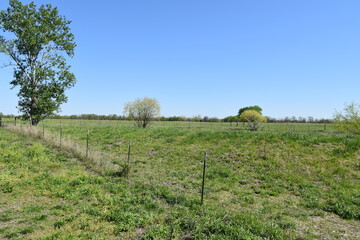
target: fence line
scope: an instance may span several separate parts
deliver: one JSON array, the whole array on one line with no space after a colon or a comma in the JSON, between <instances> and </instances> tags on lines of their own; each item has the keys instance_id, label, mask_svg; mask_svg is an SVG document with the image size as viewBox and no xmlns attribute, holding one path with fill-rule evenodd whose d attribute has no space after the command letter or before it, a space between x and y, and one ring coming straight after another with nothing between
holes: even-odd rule
<instances>
[{"instance_id":1,"label":"fence line","mask_svg":"<svg viewBox=\"0 0 360 240\"><path fill-rule=\"evenodd\" d=\"M84 160L90 161L96 169L105 170L121 171L121 167L123 164L119 159L118 155L100 150L95 148L91 149L88 144L84 143L85 144L79 143L76 139L66 136L62 132L62 126L60 129L60 138L59 136L59 132L55 133L45 130L45 124L41 127L33 126L24 126L17 124L17 126L11 125L5 125L5 128L11 131L27 136L38 138L54 146L57 146L65 150L73 153L80 158ZM125 157L123 157L123 162L125 162Z\"/></svg>"},{"instance_id":2,"label":"fence line","mask_svg":"<svg viewBox=\"0 0 360 240\"><path fill-rule=\"evenodd\" d=\"M237 130L240 131L248 131L249 129L246 122L202 122L180 121L154 121L153 128L185 128L208 129L227 131ZM332 124L330 123L262 123L258 131L261 132L289 132L300 133L317 132L332 133L336 132ZM104 127L134 127L133 122L125 120L83 120L63 119L59 120L51 119L42 121L41 124L45 124L48 126L57 126L59 123L64 126L93 127L91 126ZM22 125L24 122L18 119L14 120L7 119L3 119L0 124L4 126L15 125Z\"/></svg>"}]
</instances>

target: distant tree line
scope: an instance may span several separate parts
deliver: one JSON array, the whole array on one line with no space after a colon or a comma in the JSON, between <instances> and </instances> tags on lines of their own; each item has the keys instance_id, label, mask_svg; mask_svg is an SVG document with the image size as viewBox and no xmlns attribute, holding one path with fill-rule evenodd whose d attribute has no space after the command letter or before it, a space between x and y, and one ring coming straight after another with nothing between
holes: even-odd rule
<instances>
[{"instance_id":1,"label":"distant tree line","mask_svg":"<svg viewBox=\"0 0 360 240\"><path fill-rule=\"evenodd\" d=\"M80 114L78 115L62 115L64 116L59 115L55 115L50 117L50 119L70 119L87 120L128 120L128 118L124 116L115 114L106 115L88 114Z\"/></svg>"},{"instance_id":2,"label":"distant tree line","mask_svg":"<svg viewBox=\"0 0 360 240\"><path fill-rule=\"evenodd\" d=\"M210 117L206 116L202 117L198 115L198 116L189 117L181 116L164 117L160 117L160 120L163 121L183 121L200 122L221 122L222 120L218 118L214 117Z\"/></svg>"},{"instance_id":3,"label":"distant tree line","mask_svg":"<svg viewBox=\"0 0 360 240\"><path fill-rule=\"evenodd\" d=\"M334 121L331 119L326 119L322 118L318 119L311 116L307 117L308 118L300 117L296 118L298 117L293 116L293 117L278 118L266 117L268 118L268 122L288 123L331 123Z\"/></svg>"},{"instance_id":4,"label":"distant tree line","mask_svg":"<svg viewBox=\"0 0 360 240\"><path fill-rule=\"evenodd\" d=\"M267 121L267 122L274 123L331 123L334 121L331 119L326 119L322 118L318 119L310 116L308 118L300 117L295 117L275 118L267 116L266 115ZM238 116L229 116L221 120L224 122L239 122L240 120Z\"/></svg>"},{"instance_id":5,"label":"distant tree line","mask_svg":"<svg viewBox=\"0 0 360 240\"><path fill-rule=\"evenodd\" d=\"M205 117L197 116L189 117L181 116L177 116L165 117L163 116L157 119L163 121L180 121L203 122L238 122L240 121L238 116L230 116L220 119L216 117L212 117L204 116ZM130 120L126 116L114 114L107 115L87 114L80 114L78 115L55 115L50 117L50 119L72 119L93 120ZM323 119L325 118L318 119L310 116L306 118L302 117L295 117L275 118L266 116L267 122L276 123L331 123L334 121L331 119ZM0 112L0 116L4 118L13 118L17 115L9 114L5 115Z\"/></svg>"}]
</instances>

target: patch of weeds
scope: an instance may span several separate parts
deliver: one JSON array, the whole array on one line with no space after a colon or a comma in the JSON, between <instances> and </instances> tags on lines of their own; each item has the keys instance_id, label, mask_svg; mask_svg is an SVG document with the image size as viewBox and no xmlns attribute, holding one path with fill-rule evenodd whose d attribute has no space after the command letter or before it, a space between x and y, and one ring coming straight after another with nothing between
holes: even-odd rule
<instances>
[{"instance_id":1,"label":"patch of weeds","mask_svg":"<svg viewBox=\"0 0 360 240\"><path fill-rule=\"evenodd\" d=\"M12 193L14 189L14 185L8 181L6 182L1 184L0 187L2 192L5 193Z\"/></svg>"},{"instance_id":2,"label":"patch of weeds","mask_svg":"<svg viewBox=\"0 0 360 240\"><path fill-rule=\"evenodd\" d=\"M9 239L12 239L18 237L18 233L16 232L12 232L5 235L5 237Z\"/></svg>"},{"instance_id":3,"label":"patch of weeds","mask_svg":"<svg viewBox=\"0 0 360 240\"><path fill-rule=\"evenodd\" d=\"M241 178L239 181L239 182L241 185L245 185L249 183L251 181L249 179L245 178Z\"/></svg>"},{"instance_id":4,"label":"patch of weeds","mask_svg":"<svg viewBox=\"0 0 360 240\"><path fill-rule=\"evenodd\" d=\"M228 166L224 166L218 165L216 166L210 166L212 167L207 170L206 176L208 179L223 178L227 178L233 175L232 171Z\"/></svg>"},{"instance_id":5,"label":"patch of weeds","mask_svg":"<svg viewBox=\"0 0 360 240\"><path fill-rule=\"evenodd\" d=\"M123 223L119 223L118 225L117 223L117 226L114 232L116 235L119 235L124 232L128 232L129 231L129 227L128 225Z\"/></svg>"},{"instance_id":6,"label":"patch of weeds","mask_svg":"<svg viewBox=\"0 0 360 240\"><path fill-rule=\"evenodd\" d=\"M348 157L353 156L353 155L356 151L360 149L360 141L358 140L360 139L347 137L343 141L343 145L337 148L332 151L332 155L338 157Z\"/></svg>"},{"instance_id":7,"label":"patch of weeds","mask_svg":"<svg viewBox=\"0 0 360 240\"><path fill-rule=\"evenodd\" d=\"M184 216L186 217L181 218L178 223L181 229L186 232L190 232L190 231L194 230L197 224L195 219L189 216Z\"/></svg>"},{"instance_id":8,"label":"patch of weeds","mask_svg":"<svg viewBox=\"0 0 360 240\"><path fill-rule=\"evenodd\" d=\"M6 213L4 213L0 215L0 222L8 222L12 220L12 217L8 214Z\"/></svg>"},{"instance_id":9,"label":"patch of weeds","mask_svg":"<svg viewBox=\"0 0 360 240\"><path fill-rule=\"evenodd\" d=\"M55 221L53 225L54 228L60 228L64 226L66 224L73 221L74 220L76 216L74 215L75 216L70 216L66 218Z\"/></svg>"},{"instance_id":10,"label":"patch of weeds","mask_svg":"<svg viewBox=\"0 0 360 240\"><path fill-rule=\"evenodd\" d=\"M54 159L59 162L68 162L69 161L67 156L65 154L59 153L59 155L58 153Z\"/></svg>"},{"instance_id":11,"label":"patch of weeds","mask_svg":"<svg viewBox=\"0 0 360 240\"><path fill-rule=\"evenodd\" d=\"M141 237L144 239L164 239L169 236L169 234L168 230L169 230L166 226L158 224L158 225L153 226L147 230L143 236Z\"/></svg>"},{"instance_id":12,"label":"patch of weeds","mask_svg":"<svg viewBox=\"0 0 360 240\"><path fill-rule=\"evenodd\" d=\"M5 226L7 227L0 227L0 234L2 234L6 232L9 228L10 227Z\"/></svg>"},{"instance_id":13,"label":"patch of weeds","mask_svg":"<svg viewBox=\"0 0 360 240\"><path fill-rule=\"evenodd\" d=\"M359 205L352 204L343 200L330 200L328 201L327 201L324 207L324 211L332 212L336 214L345 219L351 219L360 220L360 209Z\"/></svg>"},{"instance_id":14,"label":"patch of weeds","mask_svg":"<svg viewBox=\"0 0 360 240\"><path fill-rule=\"evenodd\" d=\"M130 167L126 164L122 165L121 165L119 170L110 169L106 169L103 174L105 175L103 176L115 177L119 177L119 178L123 177L127 177L128 176L130 171Z\"/></svg>"},{"instance_id":15,"label":"patch of weeds","mask_svg":"<svg viewBox=\"0 0 360 240\"><path fill-rule=\"evenodd\" d=\"M293 222L289 220L283 220L285 219L279 221L281 222L278 222L278 225L283 229L296 229L296 224Z\"/></svg>"},{"instance_id":16,"label":"patch of weeds","mask_svg":"<svg viewBox=\"0 0 360 240\"><path fill-rule=\"evenodd\" d=\"M325 216L325 212L321 210L317 209L315 209L311 214L311 216L315 216L324 217Z\"/></svg>"},{"instance_id":17,"label":"patch of weeds","mask_svg":"<svg viewBox=\"0 0 360 240\"><path fill-rule=\"evenodd\" d=\"M44 209L44 206L33 204L35 205L29 205L25 207L24 207L23 211L26 213L40 212L41 211Z\"/></svg>"},{"instance_id":18,"label":"patch of weeds","mask_svg":"<svg viewBox=\"0 0 360 240\"><path fill-rule=\"evenodd\" d=\"M36 159L40 158L45 155L44 154L45 147L42 145L38 143L34 143L31 147L27 148L25 152L25 156L26 156L31 159Z\"/></svg>"},{"instance_id":19,"label":"patch of weeds","mask_svg":"<svg viewBox=\"0 0 360 240\"><path fill-rule=\"evenodd\" d=\"M251 189L253 189L253 192L256 194L262 194L263 192L263 190L258 186L253 186L255 185L251 186Z\"/></svg>"},{"instance_id":20,"label":"patch of weeds","mask_svg":"<svg viewBox=\"0 0 360 240\"><path fill-rule=\"evenodd\" d=\"M51 234L46 234L40 237L39 239L44 240L54 240L61 239L63 237L63 233L59 231L58 232L50 233Z\"/></svg>"},{"instance_id":21,"label":"patch of weeds","mask_svg":"<svg viewBox=\"0 0 360 240\"><path fill-rule=\"evenodd\" d=\"M42 214L40 215L35 216L34 215L33 220L37 221L41 221L46 219L48 216L44 214Z\"/></svg>"},{"instance_id":22,"label":"patch of weeds","mask_svg":"<svg viewBox=\"0 0 360 240\"><path fill-rule=\"evenodd\" d=\"M66 211L71 209L71 208L70 206L66 204L61 204L63 205L56 205L50 208L52 210L61 210Z\"/></svg>"},{"instance_id":23,"label":"patch of weeds","mask_svg":"<svg viewBox=\"0 0 360 240\"><path fill-rule=\"evenodd\" d=\"M254 204L255 202L255 198L253 196L249 195L244 195L246 196L243 196L240 198L242 202L247 204L250 205Z\"/></svg>"},{"instance_id":24,"label":"patch of weeds","mask_svg":"<svg viewBox=\"0 0 360 240\"><path fill-rule=\"evenodd\" d=\"M28 227L24 227L21 231L20 229L19 233L24 235L27 234L34 232L34 227L32 226L26 226Z\"/></svg>"},{"instance_id":25,"label":"patch of weeds","mask_svg":"<svg viewBox=\"0 0 360 240\"><path fill-rule=\"evenodd\" d=\"M321 196L320 190L319 187L316 186L310 183L304 182L298 186L298 189L302 198L301 199L302 204L304 207L311 208L318 208L320 205L319 200L319 196Z\"/></svg>"},{"instance_id":26,"label":"patch of weeds","mask_svg":"<svg viewBox=\"0 0 360 240\"><path fill-rule=\"evenodd\" d=\"M172 143L176 141L176 138L172 137L167 137L169 138L166 138L165 142L168 143Z\"/></svg>"},{"instance_id":27,"label":"patch of weeds","mask_svg":"<svg viewBox=\"0 0 360 240\"><path fill-rule=\"evenodd\" d=\"M105 214L104 219L109 222L113 222L119 224L120 224L121 230L125 232L137 226L141 225L142 221L144 220L142 215L141 217L141 215L130 212L124 212L123 209L116 208L112 208L109 212Z\"/></svg>"}]
</instances>

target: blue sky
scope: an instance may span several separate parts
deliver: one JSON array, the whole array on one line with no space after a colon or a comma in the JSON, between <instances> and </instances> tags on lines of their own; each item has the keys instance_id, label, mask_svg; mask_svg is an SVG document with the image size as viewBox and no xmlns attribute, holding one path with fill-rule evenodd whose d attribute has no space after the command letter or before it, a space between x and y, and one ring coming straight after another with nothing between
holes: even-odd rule
<instances>
[{"instance_id":1,"label":"blue sky","mask_svg":"<svg viewBox=\"0 0 360 240\"><path fill-rule=\"evenodd\" d=\"M94 113L99 114L122 114L124 103L146 96L158 99L163 116L183 115L189 117L197 115L221 118L236 114L239 108L252 105L262 106L264 115L279 118L296 116L322 118L331 118L335 110L341 110L346 103L360 102L360 1L306 0L291 1L287 0L225 0L221 1L205 0L72 0L35 0L35 4L49 3L59 8L60 13L72 22L71 27L78 45L73 59L69 60L78 82L68 93L68 103L62 105L62 114ZM13 69L0 69L0 112L17 114L16 90L10 90ZM1 0L0 9L7 8L7 1ZM0 55L0 63L5 62L4 55Z\"/></svg>"}]
</instances>

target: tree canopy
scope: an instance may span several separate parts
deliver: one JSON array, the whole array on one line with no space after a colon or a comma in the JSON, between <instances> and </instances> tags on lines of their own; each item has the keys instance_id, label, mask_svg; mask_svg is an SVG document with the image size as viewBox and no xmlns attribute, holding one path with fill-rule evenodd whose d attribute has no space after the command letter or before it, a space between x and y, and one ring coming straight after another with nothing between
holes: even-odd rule
<instances>
[{"instance_id":1,"label":"tree canopy","mask_svg":"<svg viewBox=\"0 0 360 240\"><path fill-rule=\"evenodd\" d=\"M148 98L146 97L141 99L139 98L135 100L136 101L126 103L124 107L124 114L128 116L128 118L129 118L135 121L135 125L139 127L145 128L151 125L152 122L155 118L160 116L160 106L157 100L152 98Z\"/></svg>"},{"instance_id":2,"label":"tree canopy","mask_svg":"<svg viewBox=\"0 0 360 240\"><path fill-rule=\"evenodd\" d=\"M258 113L262 114L262 108L256 105L254 106L249 106L242 108L239 109L238 116L240 116L244 111L251 110L257 111Z\"/></svg>"},{"instance_id":3,"label":"tree canopy","mask_svg":"<svg viewBox=\"0 0 360 240\"><path fill-rule=\"evenodd\" d=\"M23 114L23 119L31 121L32 125L36 125L40 121L47 117L52 115L59 110L61 104L68 101L64 91L74 86L76 81L75 75L70 72L70 66L67 65L65 56L72 57L76 46L74 40L74 36L70 31L69 22L65 17L60 15L56 7L53 7L49 4L38 7L32 2L24 5L19 0L9 0L9 7L5 10L0 11L0 29L13 35L15 39L7 39L3 36L0 36L0 51L9 57L10 62L5 66L14 66L14 78L10 83L14 88L19 87L18 98L19 96L18 108Z\"/></svg>"}]
</instances>

